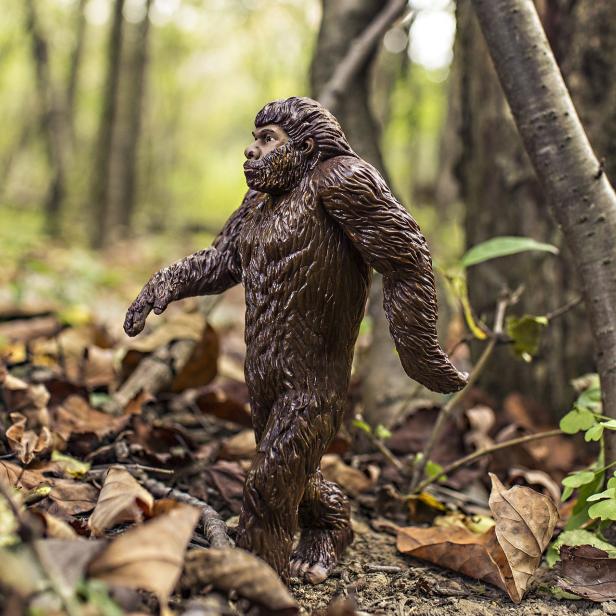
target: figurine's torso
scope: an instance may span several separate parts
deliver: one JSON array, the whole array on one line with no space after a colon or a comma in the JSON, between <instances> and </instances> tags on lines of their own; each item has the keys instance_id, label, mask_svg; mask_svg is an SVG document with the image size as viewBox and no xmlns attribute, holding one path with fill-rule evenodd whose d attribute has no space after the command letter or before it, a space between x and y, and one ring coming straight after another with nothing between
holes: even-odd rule
<instances>
[{"instance_id":1,"label":"figurine's torso","mask_svg":"<svg viewBox=\"0 0 616 616\"><path fill-rule=\"evenodd\" d=\"M295 188L287 194L274 198L258 193L254 194L254 203L244 223L240 243L240 253L246 298L246 338L251 343L247 350L246 367L248 385L266 387L274 398L282 390L306 387L306 379L319 379L324 389L342 391L347 390L354 345L366 302L370 270L340 228L325 211L319 199L319 185L323 172L318 167ZM298 368L297 357L305 358L303 365Z\"/></svg>"}]
</instances>

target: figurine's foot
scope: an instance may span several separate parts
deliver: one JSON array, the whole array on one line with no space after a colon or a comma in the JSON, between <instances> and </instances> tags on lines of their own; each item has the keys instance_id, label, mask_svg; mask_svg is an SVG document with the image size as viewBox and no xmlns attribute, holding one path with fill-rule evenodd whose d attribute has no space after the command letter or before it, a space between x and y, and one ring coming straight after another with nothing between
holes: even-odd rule
<instances>
[{"instance_id":1,"label":"figurine's foot","mask_svg":"<svg viewBox=\"0 0 616 616\"><path fill-rule=\"evenodd\" d=\"M291 556L290 571L291 576L310 583L314 585L322 582L331 574L344 550L352 542L353 532L349 526L337 529L304 529L297 547Z\"/></svg>"}]
</instances>

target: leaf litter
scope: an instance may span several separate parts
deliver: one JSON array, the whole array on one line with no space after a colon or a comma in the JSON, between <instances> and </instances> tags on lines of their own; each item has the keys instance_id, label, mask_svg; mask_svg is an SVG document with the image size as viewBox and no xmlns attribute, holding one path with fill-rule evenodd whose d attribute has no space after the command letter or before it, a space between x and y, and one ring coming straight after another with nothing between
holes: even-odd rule
<instances>
[{"instance_id":1,"label":"leaf litter","mask_svg":"<svg viewBox=\"0 0 616 616\"><path fill-rule=\"evenodd\" d=\"M186 301L187 311L172 305L168 322L161 318L156 336L131 348L94 323L66 327L59 333L51 321L30 338L21 324L9 343L31 348L0 368L0 457L0 550L0 602L13 596L20 607L53 605L60 614L73 599L83 604L103 595L126 611L156 613L169 605L180 612L193 602L211 599L222 613L296 614L413 613L508 613L514 607L489 587L441 569L430 568L397 553L394 538L382 530L416 521L404 497L404 482L380 456L352 451L348 432L342 431L322 464L325 476L340 483L351 499L356 539L333 576L320 586L308 587L293 580L288 590L271 569L254 556L233 548L210 548L200 506L207 504L227 521L231 538L241 503L243 480L254 450L246 388L240 372L236 344L226 345L218 339L217 328L207 324ZM491 507L502 510L501 536L461 493L471 485L485 511L488 495L481 496L483 476L493 467L489 458L446 479L463 505L435 486L432 494L424 493L446 513L440 522L433 518L437 512L428 507L425 520L453 526L447 532L488 536L483 549L508 543L527 557L516 560L515 552L508 553L510 577L503 575L513 592L523 595L541 553L542 535L536 527L536 544L519 544L515 516L511 517L511 492L501 487L499 500L491 499ZM111 415L104 407L138 363L181 338L197 344L192 367L163 391L138 395ZM477 399L461 422L452 422L435 453L444 463L497 440L506 427L487 403ZM438 408L429 402L384 434L401 463L422 449ZM533 613L560 614L558 603L536 591L518 608ZM535 462L543 473L552 471L527 448L521 447L519 459ZM65 595L60 604L49 602L53 585ZM62 338L66 355L63 366L53 336ZM514 480L524 484L538 477L520 471ZM19 512L17 519L3 495L7 489ZM147 476L156 480L157 491L147 490ZM390 520L380 528L375 522L382 514ZM98 585L103 579L113 594ZM128 601L126 588L135 590ZM123 356L123 368L116 363Z\"/></svg>"}]
</instances>

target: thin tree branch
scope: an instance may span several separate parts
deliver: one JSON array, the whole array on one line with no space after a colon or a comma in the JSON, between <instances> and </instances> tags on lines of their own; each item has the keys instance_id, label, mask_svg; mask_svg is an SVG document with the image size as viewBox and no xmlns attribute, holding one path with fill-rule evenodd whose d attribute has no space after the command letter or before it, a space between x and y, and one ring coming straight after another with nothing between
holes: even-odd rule
<instances>
[{"instance_id":1,"label":"thin tree branch","mask_svg":"<svg viewBox=\"0 0 616 616\"><path fill-rule=\"evenodd\" d=\"M413 492L422 479L428 461L445 424L461 401L465 398L474 385L487 364L502 334L506 308L517 300L517 292L512 295L507 294L499 300L497 305L493 330L488 343L470 375L465 387L452 396L442 408L438 415L437 419L420 459L416 461L411 482L411 488Z\"/></svg>"},{"instance_id":2,"label":"thin tree branch","mask_svg":"<svg viewBox=\"0 0 616 616\"><path fill-rule=\"evenodd\" d=\"M524 436L505 441L489 447L481 449L461 458L445 467L436 474L429 478L424 479L412 492L419 493L431 484L437 481L443 476L451 473L461 467L471 463L480 458L500 450L528 442L541 439L549 438L563 434L560 428L548 431Z\"/></svg>"},{"instance_id":3,"label":"thin tree branch","mask_svg":"<svg viewBox=\"0 0 616 616\"><path fill-rule=\"evenodd\" d=\"M389 0L386 6L370 24L361 35L356 38L352 43L345 58L338 64L331 78L323 88L319 97L319 102L334 113L340 96L347 89L355 76L367 62L382 37L388 29L404 11L408 3L407 0Z\"/></svg>"}]
</instances>

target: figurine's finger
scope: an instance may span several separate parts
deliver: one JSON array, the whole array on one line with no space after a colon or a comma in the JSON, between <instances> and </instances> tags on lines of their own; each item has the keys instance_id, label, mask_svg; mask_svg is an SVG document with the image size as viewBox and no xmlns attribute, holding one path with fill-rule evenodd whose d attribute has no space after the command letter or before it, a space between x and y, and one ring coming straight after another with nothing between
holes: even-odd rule
<instances>
[{"instance_id":1,"label":"figurine's finger","mask_svg":"<svg viewBox=\"0 0 616 616\"><path fill-rule=\"evenodd\" d=\"M151 303L136 300L127 311L124 325L124 329L127 334L132 337L140 333L143 329L148 315L152 308Z\"/></svg>"}]
</instances>

